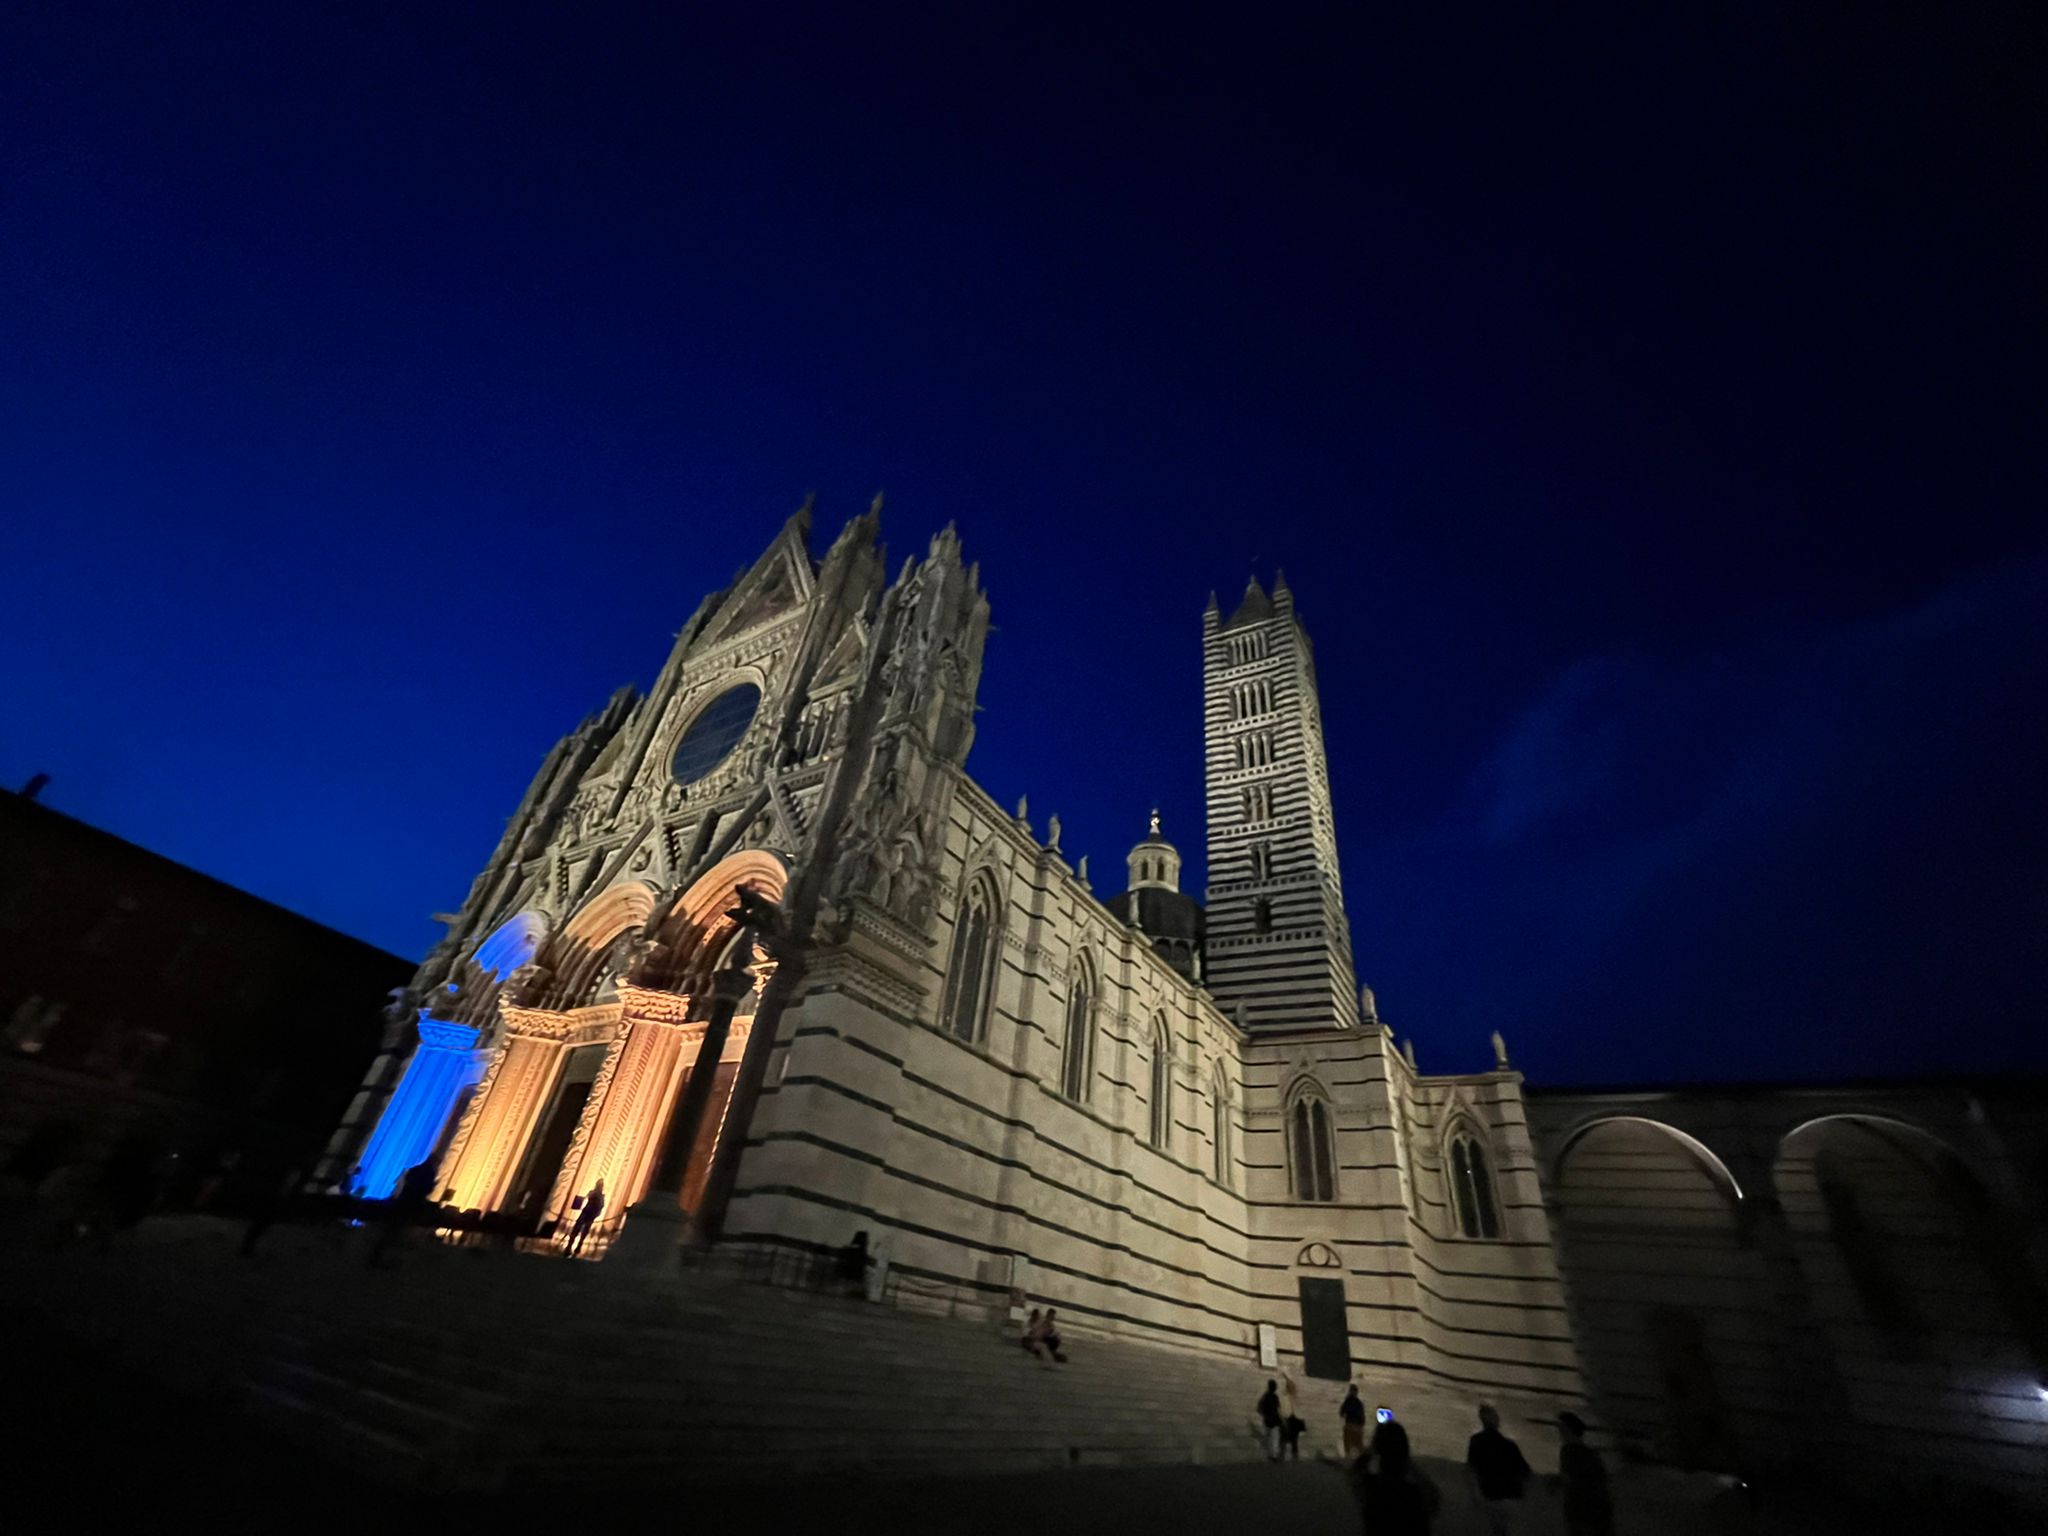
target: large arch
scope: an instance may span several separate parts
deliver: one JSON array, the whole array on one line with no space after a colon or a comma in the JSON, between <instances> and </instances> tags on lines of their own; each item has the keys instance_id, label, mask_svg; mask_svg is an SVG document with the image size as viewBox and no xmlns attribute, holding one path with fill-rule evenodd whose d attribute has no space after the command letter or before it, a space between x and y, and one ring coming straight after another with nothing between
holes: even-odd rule
<instances>
[{"instance_id":1,"label":"large arch","mask_svg":"<svg viewBox=\"0 0 2048 1536\"><path fill-rule=\"evenodd\" d=\"M659 948L649 964L647 983L701 1000L708 991L710 974L717 968L738 931L738 921L729 914L737 907L742 886L775 903L782 900L789 877L781 859L764 849L736 851L699 877L682 895L655 935Z\"/></svg>"},{"instance_id":2,"label":"large arch","mask_svg":"<svg viewBox=\"0 0 2048 1536\"><path fill-rule=\"evenodd\" d=\"M1601 1114L1573 1128L1551 1164L1556 1238L1567 1263L1573 1326L1603 1417L1665 1458L1689 1466L1728 1468L1738 1465L1745 1443L1767 1448L1780 1429L1782 1404L1799 1387L1782 1376L1768 1276L1748 1236L1744 1191L1724 1161L1698 1138L1661 1120L1634 1114Z\"/></svg>"},{"instance_id":3,"label":"large arch","mask_svg":"<svg viewBox=\"0 0 2048 1536\"><path fill-rule=\"evenodd\" d=\"M2007 1476L2024 1456L2040 1457L2041 1384L2048 1379L2048 1343L2043 1320L2048 1301L2018 1238L2019 1228L1949 1142L1901 1116L1845 1109L1805 1119L1781 1140L1773 1176L1817 1327L1837 1362L1848 1409L1868 1430L1874 1452L1901 1463L1925 1464L1933 1444L1956 1473L1979 1477Z\"/></svg>"},{"instance_id":4,"label":"large arch","mask_svg":"<svg viewBox=\"0 0 2048 1536\"><path fill-rule=\"evenodd\" d=\"M1702 1141L1676 1126L1647 1116L1624 1114L1608 1114L1586 1120L1568 1133L1553 1159L1554 1181L1562 1177L1563 1166L1573 1150L1584 1138L1603 1127L1620 1125L1639 1126L1673 1141L1698 1163L1726 1198L1737 1205L1745 1198L1740 1182L1721 1157Z\"/></svg>"},{"instance_id":5,"label":"large arch","mask_svg":"<svg viewBox=\"0 0 2048 1536\"><path fill-rule=\"evenodd\" d=\"M561 1011L589 1005L623 965L619 942L644 925L654 911L657 897L653 887L644 881L629 881L612 886L585 903L542 950L538 963L543 973L541 984L519 1000L523 1005Z\"/></svg>"},{"instance_id":6,"label":"large arch","mask_svg":"<svg viewBox=\"0 0 2048 1536\"><path fill-rule=\"evenodd\" d=\"M693 1206L720 1134L734 1076L748 1037L760 985L773 966L758 946L745 956L736 952L741 924L733 916L742 886L770 901L782 899L788 875L779 857L762 850L745 850L732 854L692 883L658 925L654 944L644 951L634 982L622 1038L613 1041L587 1114L548 1197L548 1213L559 1218L603 1180L607 1210L619 1215L644 1196L660 1162L671 1119L700 1063L703 1030L696 1025L709 1013L712 972L736 964L756 972L757 986L738 1003L726 1046L708 1069L715 1073L709 1112L685 1160L681 1204ZM636 1011L652 1007L659 1017Z\"/></svg>"}]
</instances>

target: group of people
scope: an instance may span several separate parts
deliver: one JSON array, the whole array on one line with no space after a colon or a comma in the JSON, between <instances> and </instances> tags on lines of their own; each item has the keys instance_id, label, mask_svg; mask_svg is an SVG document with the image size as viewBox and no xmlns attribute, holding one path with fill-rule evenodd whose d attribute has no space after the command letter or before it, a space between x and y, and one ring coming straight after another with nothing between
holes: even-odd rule
<instances>
[{"instance_id":1,"label":"group of people","mask_svg":"<svg viewBox=\"0 0 2048 1536\"><path fill-rule=\"evenodd\" d=\"M1353 1463L1352 1480L1368 1536L1427 1536L1442 1497L1414 1462L1406 1429L1387 1414L1376 1427L1370 1449ZM1500 1430L1497 1410L1487 1405L1480 1409L1481 1429L1468 1440L1466 1464L1491 1536L1508 1536L1520 1529L1525 1496L1534 1475L1519 1447ZM1556 1483L1568 1536L1614 1536L1614 1522L1606 1468L1598 1452L1586 1442L1586 1425L1578 1415L1566 1411L1557 1418L1562 1439Z\"/></svg>"},{"instance_id":2,"label":"group of people","mask_svg":"<svg viewBox=\"0 0 2048 1536\"><path fill-rule=\"evenodd\" d=\"M1406 1428L1382 1408L1368 1448L1365 1437L1366 1407L1355 1384L1348 1389L1337 1410L1345 1456L1352 1461L1351 1479L1368 1536L1426 1536L1441 1504L1441 1492L1414 1462ZM1490 1536L1511 1536L1520 1529L1524 1499L1535 1476L1518 1445L1501 1431L1498 1410L1487 1404L1479 1409L1481 1429L1468 1440L1466 1463ZM1562 1439L1556 1483L1568 1536L1614 1536L1612 1504L1604 1460L1586 1440L1587 1426L1578 1415L1566 1411L1557 1418ZM1270 1460L1299 1459L1299 1442L1306 1425L1294 1411L1294 1383L1286 1376L1269 1380L1256 1408Z\"/></svg>"}]
</instances>

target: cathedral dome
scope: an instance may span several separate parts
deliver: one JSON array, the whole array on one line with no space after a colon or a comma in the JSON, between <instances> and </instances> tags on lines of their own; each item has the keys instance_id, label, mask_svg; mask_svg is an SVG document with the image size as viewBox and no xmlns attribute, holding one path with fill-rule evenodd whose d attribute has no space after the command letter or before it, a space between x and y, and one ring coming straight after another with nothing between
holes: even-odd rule
<instances>
[{"instance_id":1,"label":"cathedral dome","mask_svg":"<svg viewBox=\"0 0 2048 1536\"><path fill-rule=\"evenodd\" d=\"M1158 810L1153 810L1148 835L1131 849L1127 859L1129 889L1107 900L1106 907L1121 920L1139 927L1151 940L1154 947L1182 974L1199 980L1201 950L1205 929L1204 911L1199 903L1179 890L1181 856L1177 848L1162 835Z\"/></svg>"}]
</instances>

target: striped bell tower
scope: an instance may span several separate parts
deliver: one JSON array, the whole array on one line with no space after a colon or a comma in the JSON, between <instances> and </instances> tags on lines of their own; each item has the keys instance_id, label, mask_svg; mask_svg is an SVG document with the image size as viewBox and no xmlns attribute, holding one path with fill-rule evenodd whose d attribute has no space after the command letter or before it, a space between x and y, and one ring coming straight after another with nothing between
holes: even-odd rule
<instances>
[{"instance_id":1,"label":"striped bell tower","mask_svg":"<svg viewBox=\"0 0 2048 1536\"><path fill-rule=\"evenodd\" d=\"M1351 945L1343 904L1313 656L1284 576L1277 574L1271 596L1253 579L1227 620L1212 595L1203 617L1208 890L1205 978L1220 1007L1255 1032L1356 1026L1359 1013Z\"/></svg>"}]
</instances>

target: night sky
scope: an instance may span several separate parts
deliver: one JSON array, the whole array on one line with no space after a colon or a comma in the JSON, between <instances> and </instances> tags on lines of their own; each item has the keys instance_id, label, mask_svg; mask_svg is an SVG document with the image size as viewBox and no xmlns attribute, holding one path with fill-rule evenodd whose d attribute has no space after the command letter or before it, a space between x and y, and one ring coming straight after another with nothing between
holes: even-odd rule
<instances>
[{"instance_id":1,"label":"night sky","mask_svg":"<svg viewBox=\"0 0 2048 1536\"><path fill-rule=\"evenodd\" d=\"M551 743L623 681L650 682L681 622L816 491L821 542L881 488L896 559L955 520L995 610L972 773L1001 801L1058 813L1106 895L1155 801L1200 882L1199 621L1204 599L1284 566L1315 640L1358 966L1428 1071L1478 1068L1496 1026L1535 1082L1862 1076L2048 1063L2048 656L2043 402L2048 402L2048 24L2040 7L1757 7L1748 19L1644 16L1694 7L1232 9L1229 25L1100 7L143 6L18 8L0 65L0 779L50 772L49 804L408 956L433 942Z\"/></svg>"}]
</instances>

